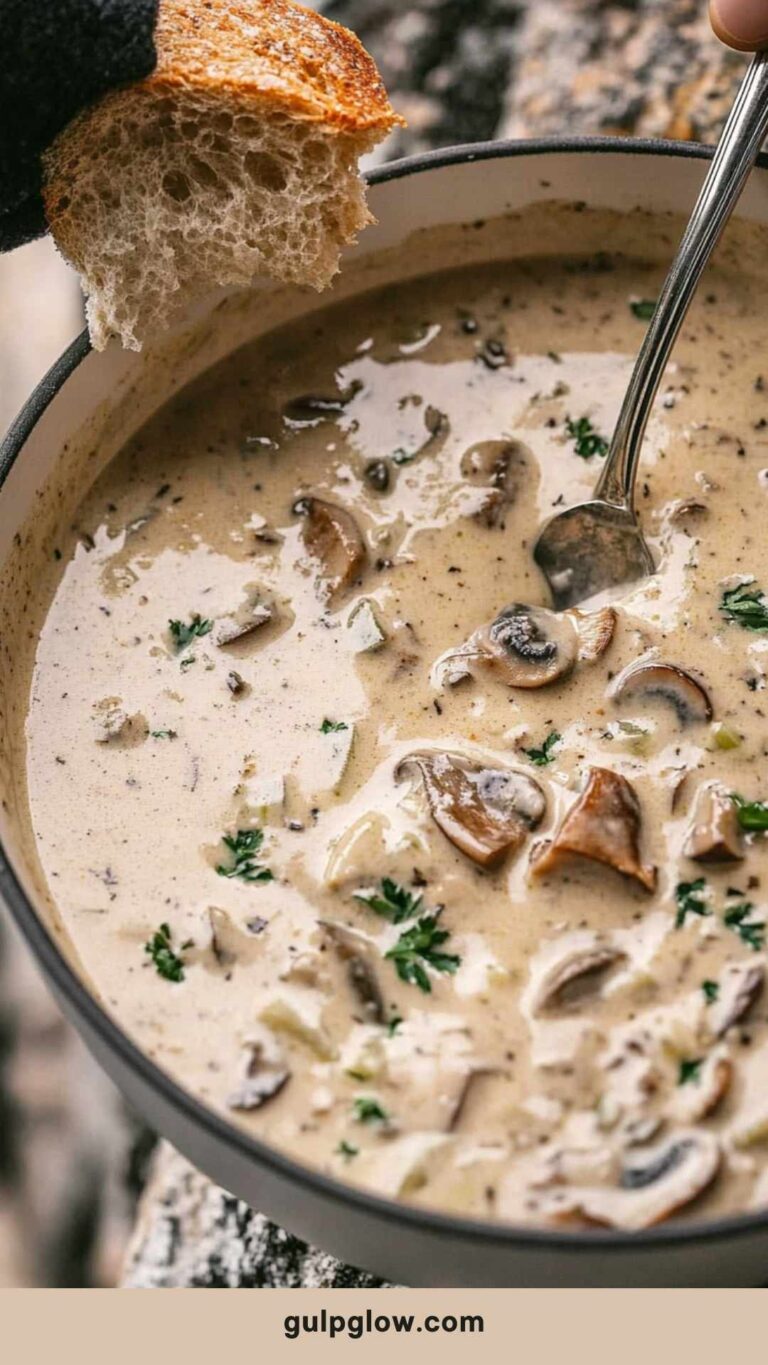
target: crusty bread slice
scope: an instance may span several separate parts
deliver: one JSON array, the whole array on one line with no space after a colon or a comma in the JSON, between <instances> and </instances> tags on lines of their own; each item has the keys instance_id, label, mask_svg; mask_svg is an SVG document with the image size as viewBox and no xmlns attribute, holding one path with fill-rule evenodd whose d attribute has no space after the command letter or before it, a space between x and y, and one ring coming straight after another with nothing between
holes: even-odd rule
<instances>
[{"instance_id":1,"label":"crusty bread slice","mask_svg":"<svg viewBox=\"0 0 768 1365\"><path fill-rule=\"evenodd\" d=\"M94 346L101 349L113 334L135 350L194 296L216 285L247 285L260 273L322 289L337 270L340 251L370 219L356 162L398 122L372 60L352 33L289 0L161 0L156 33L158 63L151 77L106 96L71 122L46 154L44 198L48 222L62 254L78 269L87 298L88 324Z\"/></svg>"}]
</instances>

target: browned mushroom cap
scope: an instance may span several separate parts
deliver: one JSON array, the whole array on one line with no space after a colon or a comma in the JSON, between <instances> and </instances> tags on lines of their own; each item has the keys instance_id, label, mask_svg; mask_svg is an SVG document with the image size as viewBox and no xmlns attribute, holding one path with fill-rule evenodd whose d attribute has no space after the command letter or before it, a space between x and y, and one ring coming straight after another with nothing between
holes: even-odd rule
<instances>
[{"instance_id":1,"label":"browned mushroom cap","mask_svg":"<svg viewBox=\"0 0 768 1365\"><path fill-rule=\"evenodd\" d=\"M586 789L568 812L553 840L542 847L532 859L532 871L542 876L557 869L571 855L580 856L612 867L625 876L637 880L647 891L653 891L656 883L656 869L641 862L639 848L641 820L640 806L635 792L628 780L618 773L602 768L590 768Z\"/></svg>"},{"instance_id":2,"label":"browned mushroom cap","mask_svg":"<svg viewBox=\"0 0 768 1365\"><path fill-rule=\"evenodd\" d=\"M261 1107L281 1091L291 1077L278 1042L265 1033L250 1041L243 1079L239 1087L228 1099L228 1107L234 1110L250 1111Z\"/></svg>"},{"instance_id":3,"label":"browned mushroom cap","mask_svg":"<svg viewBox=\"0 0 768 1365\"><path fill-rule=\"evenodd\" d=\"M717 783L708 783L699 788L696 799L692 822L687 834L683 850L686 857L699 862L731 862L741 860L744 856L744 841L735 806L728 790Z\"/></svg>"},{"instance_id":4,"label":"browned mushroom cap","mask_svg":"<svg viewBox=\"0 0 768 1365\"><path fill-rule=\"evenodd\" d=\"M511 770L487 767L447 753L409 755L398 766L396 777L411 764L419 769L432 816L438 827L459 850L483 868L494 868L508 854L518 849L527 835L542 819L546 806L545 797L539 784L526 774Z\"/></svg>"},{"instance_id":5,"label":"browned mushroom cap","mask_svg":"<svg viewBox=\"0 0 768 1365\"><path fill-rule=\"evenodd\" d=\"M598 986L607 970L625 958L625 954L620 950L608 944L593 943L568 950L566 954L544 971L534 988L531 1003L531 1011L535 1014L566 1005L572 992L587 985Z\"/></svg>"},{"instance_id":6,"label":"browned mushroom cap","mask_svg":"<svg viewBox=\"0 0 768 1365\"><path fill-rule=\"evenodd\" d=\"M609 694L615 702L641 697L651 698L656 697L669 703L675 711L681 725L711 720L713 712L710 698L700 682L689 673L675 665L661 662L651 662L630 665L615 680Z\"/></svg>"},{"instance_id":7,"label":"browned mushroom cap","mask_svg":"<svg viewBox=\"0 0 768 1365\"><path fill-rule=\"evenodd\" d=\"M555 681L571 671L578 657L579 639L575 623L571 616L553 612L545 608L513 603L504 609L490 625L482 627L471 639L468 646L468 658L474 653L510 686L528 689L542 687Z\"/></svg>"},{"instance_id":8,"label":"browned mushroom cap","mask_svg":"<svg viewBox=\"0 0 768 1365\"><path fill-rule=\"evenodd\" d=\"M577 608L571 609L564 614L574 619L579 636L578 661L582 663L595 663L605 652L613 639L617 618L616 612L612 607L606 606L592 612L585 612Z\"/></svg>"},{"instance_id":9,"label":"browned mushroom cap","mask_svg":"<svg viewBox=\"0 0 768 1365\"><path fill-rule=\"evenodd\" d=\"M563 1209L564 1216L576 1213L594 1223L631 1231L649 1227L663 1221L691 1203L711 1185L717 1174L721 1163L721 1148L712 1134L685 1130L673 1138L645 1152L642 1162L624 1165L617 1187L592 1187L569 1190Z\"/></svg>"},{"instance_id":10,"label":"browned mushroom cap","mask_svg":"<svg viewBox=\"0 0 768 1365\"><path fill-rule=\"evenodd\" d=\"M347 926L333 921L320 921L319 925L333 945L341 961L347 964L347 973L350 986L357 998L368 1021L383 1024L387 1021L386 1005L370 955L367 940Z\"/></svg>"},{"instance_id":11,"label":"browned mushroom cap","mask_svg":"<svg viewBox=\"0 0 768 1365\"><path fill-rule=\"evenodd\" d=\"M366 559L366 548L360 531L352 515L345 509L315 497L298 499L293 508L294 512L304 518L302 533L306 550L321 563L323 576L327 581L330 596L335 596L353 583L361 575Z\"/></svg>"},{"instance_id":12,"label":"browned mushroom cap","mask_svg":"<svg viewBox=\"0 0 768 1365\"><path fill-rule=\"evenodd\" d=\"M717 983L719 988L717 999L707 1009L706 1021L710 1037L721 1038L733 1026L745 1018L761 994L764 986L765 968L759 964L732 964L722 973Z\"/></svg>"}]
</instances>

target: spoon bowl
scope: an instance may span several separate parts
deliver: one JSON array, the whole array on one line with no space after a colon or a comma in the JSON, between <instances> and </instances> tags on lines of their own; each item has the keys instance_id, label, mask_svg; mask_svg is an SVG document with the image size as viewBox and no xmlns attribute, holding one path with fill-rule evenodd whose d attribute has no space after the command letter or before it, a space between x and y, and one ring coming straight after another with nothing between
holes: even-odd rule
<instances>
[{"instance_id":1,"label":"spoon bowl","mask_svg":"<svg viewBox=\"0 0 768 1365\"><path fill-rule=\"evenodd\" d=\"M631 509L595 499L571 507L551 518L540 533L534 549L534 559L546 578L556 610L562 611L606 591L651 575L655 570L654 559Z\"/></svg>"},{"instance_id":2,"label":"spoon bowl","mask_svg":"<svg viewBox=\"0 0 768 1365\"><path fill-rule=\"evenodd\" d=\"M609 452L591 500L563 510L543 525L532 556L547 580L556 608L565 609L608 589L616 589L654 573L654 563L634 510L634 489L641 447L649 414L671 351L704 270L743 189L768 130L768 53L754 55L728 117L712 162L653 313L624 398Z\"/></svg>"}]
</instances>

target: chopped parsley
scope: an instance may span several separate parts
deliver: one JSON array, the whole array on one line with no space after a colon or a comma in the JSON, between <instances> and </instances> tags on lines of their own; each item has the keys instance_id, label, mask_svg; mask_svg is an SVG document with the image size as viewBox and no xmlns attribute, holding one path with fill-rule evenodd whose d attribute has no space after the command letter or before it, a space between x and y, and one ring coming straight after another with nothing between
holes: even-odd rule
<instances>
[{"instance_id":1,"label":"chopped parsley","mask_svg":"<svg viewBox=\"0 0 768 1365\"><path fill-rule=\"evenodd\" d=\"M459 956L442 952L441 947L449 937L449 932L439 927L440 910L434 913L422 916L413 926L401 934L396 944L384 956L394 962L398 976L406 983L416 985L425 993L431 993L431 983L425 967L431 967L433 971L444 974L454 974L462 961Z\"/></svg>"},{"instance_id":2,"label":"chopped parsley","mask_svg":"<svg viewBox=\"0 0 768 1365\"><path fill-rule=\"evenodd\" d=\"M395 1036L399 1027L403 1022L402 1017L395 1015L387 1022L387 1032L390 1037Z\"/></svg>"},{"instance_id":3,"label":"chopped parsley","mask_svg":"<svg viewBox=\"0 0 768 1365\"><path fill-rule=\"evenodd\" d=\"M342 1156L347 1162L359 1154L359 1148L349 1143L345 1140L341 1140L336 1149L336 1154Z\"/></svg>"},{"instance_id":4,"label":"chopped parsley","mask_svg":"<svg viewBox=\"0 0 768 1365\"><path fill-rule=\"evenodd\" d=\"M631 301L629 306L636 319L643 321L649 321L653 315L656 307L656 299L640 299Z\"/></svg>"},{"instance_id":5,"label":"chopped parsley","mask_svg":"<svg viewBox=\"0 0 768 1365\"><path fill-rule=\"evenodd\" d=\"M234 836L226 835L222 836L223 842L232 855L232 861L228 867L222 864L217 865L216 870L219 875L229 878L238 878L248 883L267 882L273 880L273 873L264 865L256 861L257 856L261 849L264 836L261 829L240 829Z\"/></svg>"},{"instance_id":6,"label":"chopped parsley","mask_svg":"<svg viewBox=\"0 0 768 1365\"><path fill-rule=\"evenodd\" d=\"M754 951L759 951L763 948L765 941L765 923L750 919L754 907L751 902L745 901L734 906L727 910L724 917L724 923L740 936L742 941Z\"/></svg>"},{"instance_id":7,"label":"chopped parsley","mask_svg":"<svg viewBox=\"0 0 768 1365\"><path fill-rule=\"evenodd\" d=\"M698 1083L700 1079L700 1073L703 1062L703 1059L681 1059L679 1064L678 1085L683 1085L691 1083Z\"/></svg>"},{"instance_id":8,"label":"chopped parsley","mask_svg":"<svg viewBox=\"0 0 768 1365\"><path fill-rule=\"evenodd\" d=\"M538 766L545 766L554 761L552 750L557 743L561 740L561 735L556 731L552 731L545 739L541 747L523 748L522 752L528 757L531 762Z\"/></svg>"},{"instance_id":9,"label":"chopped parsley","mask_svg":"<svg viewBox=\"0 0 768 1365\"><path fill-rule=\"evenodd\" d=\"M413 917L419 912L422 901L422 895L415 895L390 878L383 878L380 883L380 891L359 892L355 894L355 899L366 905L376 913L394 924L399 924Z\"/></svg>"},{"instance_id":10,"label":"chopped parsley","mask_svg":"<svg viewBox=\"0 0 768 1365\"><path fill-rule=\"evenodd\" d=\"M150 736L156 739L167 739L171 740L177 738L177 732L172 729L161 729L150 731Z\"/></svg>"},{"instance_id":11,"label":"chopped parsley","mask_svg":"<svg viewBox=\"0 0 768 1365\"><path fill-rule=\"evenodd\" d=\"M719 983L713 980L708 979L701 982L701 988L707 1004L714 1003L718 999L720 991Z\"/></svg>"},{"instance_id":12,"label":"chopped parsley","mask_svg":"<svg viewBox=\"0 0 768 1365\"><path fill-rule=\"evenodd\" d=\"M705 917L711 914L711 910L706 901L706 881L703 876L691 882L679 882L676 888L675 895L677 907L676 922L676 928L682 928L689 914Z\"/></svg>"},{"instance_id":13,"label":"chopped parsley","mask_svg":"<svg viewBox=\"0 0 768 1365\"><path fill-rule=\"evenodd\" d=\"M388 1122L389 1116L376 1099L371 1097L360 1096L355 1098L354 1103L355 1118L357 1122L365 1123L382 1122Z\"/></svg>"},{"instance_id":14,"label":"chopped parsley","mask_svg":"<svg viewBox=\"0 0 768 1365\"><path fill-rule=\"evenodd\" d=\"M170 926L163 922L145 945L145 952L150 956L158 974L166 980L179 983L185 980L184 965L182 959L172 948L172 938Z\"/></svg>"},{"instance_id":15,"label":"chopped parsley","mask_svg":"<svg viewBox=\"0 0 768 1365\"><path fill-rule=\"evenodd\" d=\"M588 459L595 455L605 457L609 449L609 442L595 430L590 419L585 416L574 421L570 417L566 419L566 434L574 442L575 452L581 458Z\"/></svg>"},{"instance_id":16,"label":"chopped parsley","mask_svg":"<svg viewBox=\"0 0 768 1365\"><path fill-rule=\"evenodd\" d=\"M747 630L758 632L768 630L768 603L762 589L751 584L742 584L734 588L724 591L720 605L720 611L727 619Z\"/></svg>"},{"instance_id":17,"label":"chopped parsley","mask_svg":"<svg viewBox=\"0 0 768 1365\"><path fill-rule=\"evenodd\" d=\"M342 721L335 721L325 718L320 726L320 730L322 734L334 733L348 730L348 724Z\"/></svg>"},{"instance_id":18,"label":"chopped parsley","mask_svg":"<svg viewBox=\"0 0 768 1365\"><path fill-rule=\"evenodd\" d=\"M199 613L195 613L188 624L178 620L169 620L169 630L177 653L181 653L191 644L193 640L207 635L213 629L213 621L201 617Z\"/></svg>"},{"instance_id":19,"label":"chopped parsley","mask_svg":"<svg viewBox=\"0 0 768 1365\"><path fill-rule=\"evenodd\" d=\"M748 832L759 832L768 830L768 804L760 801L749 802L737 793L731 793L731 799L736 807L738 821L741 828Z\"/></svg>"}]
</instances>

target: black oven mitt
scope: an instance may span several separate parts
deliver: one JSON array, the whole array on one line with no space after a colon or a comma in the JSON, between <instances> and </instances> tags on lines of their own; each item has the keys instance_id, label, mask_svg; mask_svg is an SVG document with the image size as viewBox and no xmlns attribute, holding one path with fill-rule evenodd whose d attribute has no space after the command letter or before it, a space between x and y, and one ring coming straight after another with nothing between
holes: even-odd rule
<instances>
[{"instance_id":1,"label":"black oven mitt","mask_svg":"<svg viewBox=\"0 0 768 1365\"><path fill-rule=\"evenodd\" d=\"M0 0L0 251L6 251L43 234L47 229L41 195L41 155L54 138L79 111L113 88L147 77L156 65L156 54L153 35L159 0Z\"/></svg>"}]
</instances>

